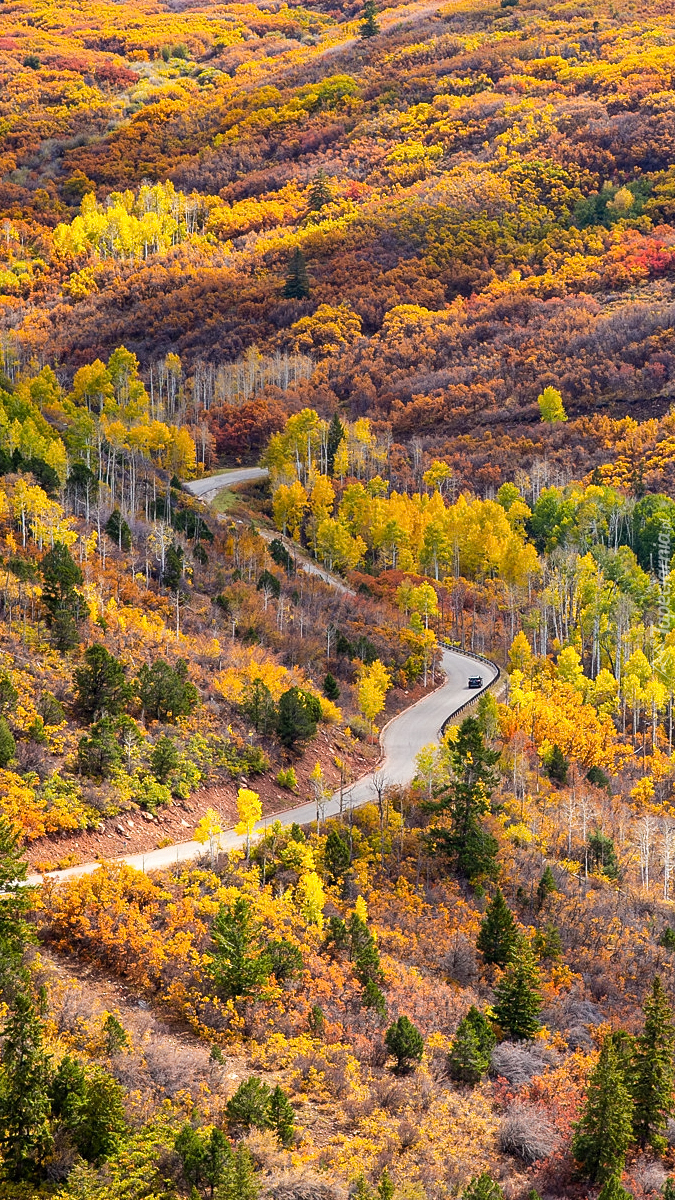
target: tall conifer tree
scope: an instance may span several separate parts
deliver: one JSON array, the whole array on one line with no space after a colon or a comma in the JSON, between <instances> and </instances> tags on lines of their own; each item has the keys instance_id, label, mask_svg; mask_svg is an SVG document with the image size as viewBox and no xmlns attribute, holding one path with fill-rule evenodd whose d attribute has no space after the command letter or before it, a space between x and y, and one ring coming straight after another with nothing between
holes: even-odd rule
<instances>
[{"instance_id":1,"label":"tall conifer tree","mask_svg":"<svg viewBox=\"0 0 675 1200\"><path fill-rule=\"evenodd\" d=\"M288 272L284 289L285 298L298 299L308 298L310 293L309 281L304 254L299 246L296 246L289 263Z\"/></svg>"},{"instance_id":2,"label":"tall conifer tree","mask_svg":"<svg viewBox=\"0 0 675 1200\"><path fill-rule=\"evenodd\" d=\"M542 998L538 989L539 977L531 948L525 939L521 939L512 952L512 959L495 991L494 1013L499 1024L509 1036L516 1040L528 1040L540 1029L539 1014L542 1004Z\"/></svg>"},{"instance_id":3,"label":"tall conifer tree","mask_svg":"<svg viewBox=\"0 0 675 1200\"><path fill-rule=\"evenodd\" d=\"M647 998L644 1007L645 1024L642 1032L637 1039L634 1065L631 1082L631 1089L634 1105L634 1134L641 1148L649 1144L656 1150L661 1150L666 1146L661 1134L673 1109L673 1091L675 1084L674 1056L675 1052L675 1028L672 1011L659 977L655 977L650 994Z\"/></svg>"},{"instance_id":4,"label":"tall conifer tree","mask_svg":"<svg viewBox=\"0 0 675 1200\"><path fill-rule=\"evenodd\" d=\"M518 940L518 933L515 919L504 898L501 889L497 888L494 896L487 908L482 922L477 941L477 947L483 954L486 963L504 966L508 963Z\"/></svg>"},{"instance_id":5,"label":"tall conifer tree","mask_svg":"<svg viewBox=\"0 0 675 1200\"><path fill-rule=\"evenodd\" d=\"M632 1136L632 1103L617 1050L612 1038L608 1037L604 1042L597 1065L590 1077L584 1111L575 1128L572 1150L574 1156L588 1178L593 1182L603 1182L614 1176L620 1175L624 1166L626 1151Z\"/></svg>"}]
</instances>

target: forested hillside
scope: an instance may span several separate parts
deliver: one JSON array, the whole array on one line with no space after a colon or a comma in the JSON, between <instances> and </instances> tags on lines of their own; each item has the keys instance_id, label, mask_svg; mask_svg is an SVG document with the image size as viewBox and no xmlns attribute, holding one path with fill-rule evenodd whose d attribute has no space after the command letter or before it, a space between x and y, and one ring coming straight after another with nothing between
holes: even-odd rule
<instances>
[{"instance_id":1,"label":"forested hillside","mask_svg":"<svg viewBox=\"0 0 675 1200\"><path fill-rule=\"evenodd\" d=\"M211 3L207 0L0 1L0 1197L10 1200L635 1200L675 1196L675 359L673 352L675 253L675 11L670 3L427 2ZM463 710L408 759L410 784L381 763L379 733L396 714L430 712L453 646L468 675L500 669L495 685L454 695ZM209 477L241 465L264 467L246 486ZM350 806L348 784L368 776L371 802Z\"/></svg>"}]
</instances>

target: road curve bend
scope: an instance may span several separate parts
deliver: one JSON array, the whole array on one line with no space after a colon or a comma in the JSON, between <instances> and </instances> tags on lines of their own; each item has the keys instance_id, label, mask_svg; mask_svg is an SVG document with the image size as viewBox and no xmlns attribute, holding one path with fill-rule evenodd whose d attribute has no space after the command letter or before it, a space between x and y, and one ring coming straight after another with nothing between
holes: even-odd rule
<instances>
[{"instance_id":1,"label":"road curve bend","mask_svg":"<svg viewBox=\"0 0 675 1200\"><path fill-rule=\"evenodd\" d=\"M323 808L323 818L339 815L340 811L372 802L376 798L375 777L389 785L408 785L415 775L415 757L424 746L439 740L443 724L469 701L476 698L496 680L499 674L498 668L484 660L479 661L459 651L442 647L442 668L446 680L441 686L395 717L384 728L381 735L382 758L376 769L343 790L342 801L338 791L327 800ZM142 853L110 860L124 863L145 871L165 868L179 862L196 858L204 853L204 847L194 840ZM275 819L285 826L292 823L307 824L316 819L315 802L309 802L268 817L256 826L255 833L260 833ZM62 881L95 871L101 864L97 861L47 874L44 878ZM242 846L246 839L230 828L220 836L221 849L229 850ZM468 689L469 676L482 675L483 687L479 690ZM43 875L30 876L28 882L34 884L42 883Z\"/></svg>"},{"instance_id":2,"label":"road curve bend","mask_svg":"<svg viewBox=\"0 0 675 1200\"><path fill-rule=\"evenodd\" d=\"M219 491L240 484L260 481L268 477L268 469L258 467L243 467L225 471L214 475L183 483L184 489L196 497L206 502L211 501Z\"/></svg>"}]
</instances>

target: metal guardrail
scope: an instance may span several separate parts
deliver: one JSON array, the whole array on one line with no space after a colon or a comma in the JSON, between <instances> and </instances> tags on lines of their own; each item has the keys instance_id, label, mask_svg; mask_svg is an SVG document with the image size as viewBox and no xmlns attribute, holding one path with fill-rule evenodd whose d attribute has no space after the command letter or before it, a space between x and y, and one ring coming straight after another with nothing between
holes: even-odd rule
<instances>
[{"instance_id":1,"label":"metal guardrail","mask_svg":"<svg viewBox=\"0 0 675 1200\"><path fill-rule=\"evenodd\" d=\"M481 696L498 683L502 674L500 667L485 656L473 651L463 649L457 645L439 639L439 644L448 650L457 652L466 657L472 658L489 666L496 671L496 675L485 685L446 718L441 727L441 737L445 734L447 727L457 716L476 703Z\"/></svg>"}]
</instances>

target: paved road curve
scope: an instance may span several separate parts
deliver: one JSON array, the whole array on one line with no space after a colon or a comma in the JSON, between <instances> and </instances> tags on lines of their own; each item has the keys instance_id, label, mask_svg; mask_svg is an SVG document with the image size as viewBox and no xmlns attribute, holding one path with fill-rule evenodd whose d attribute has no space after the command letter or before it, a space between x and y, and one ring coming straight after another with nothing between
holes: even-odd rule
<instances>
[{"instance_id":1,"label":"paved road curve","mask_svg":"<svg viewBox=\"0 0 675 1200\"><path fill-rule=\"evenodd\" d=\"M268 469L252 467L229 470L200 480L187 482L183 486L204 503L210 503L219 491L238 484L257 481L268 476ZM318 577L341 593L353 595L353 590L343 580L302 553L296 544L276 531L271 531L259 526L256 531L266 542L275 539L281 540L291 555L295 558L298 568L305 573Z\"/></svg>"},{"instance_id":2,"label":"paved road curve","mask_svg":"<svg viewBox=\"0 0 675 1200\"><path fill-rule=\"evenodd\" d=\"M372 775L378 775L391 785L404 785L411 782L415 770L414 759L423 746L439 739L442 724L468 700L481 693L467 689L469 675L482 674L485 689L498 676L497 668L453 650L443 649L442 664L446 679L442 686L393 719L384 729L382 735L382 760L375 773L371 773L344 790L343 801L344 808L355 807L376 799ZM116 860L146 870L165 868L177 862L195 858L204 853L204 847L194 841L190 841L141 854L126 856ZM284 825L293 823L306 824L316 819L315 803L310 802L270 817L256 827L256 832L262 832L266 824L277 819ZM63 880L95 871L100 864L93 862L50 874L49 878ZM243 845L245 838L228 829L221 837L221 846L227 850ZM340 792L329 798L324 808L324 817L334 816L340 812ZM41 876L32 876L29 882L40 883Z\"/></svg>"},{"instance_id":3,"label":"paved road curve","mask_svg":"<svg viewBox=\"0 0 675 1200\"><path fill-rule=\"evenodd\" d=\"M219 491L239 484L258 481L268 477L268 472L266 468L254 467L246 467L228 470L208 477L183 483L183 487L196 497L205 501L211 501Z\"/></svg>"}]
</instances>

